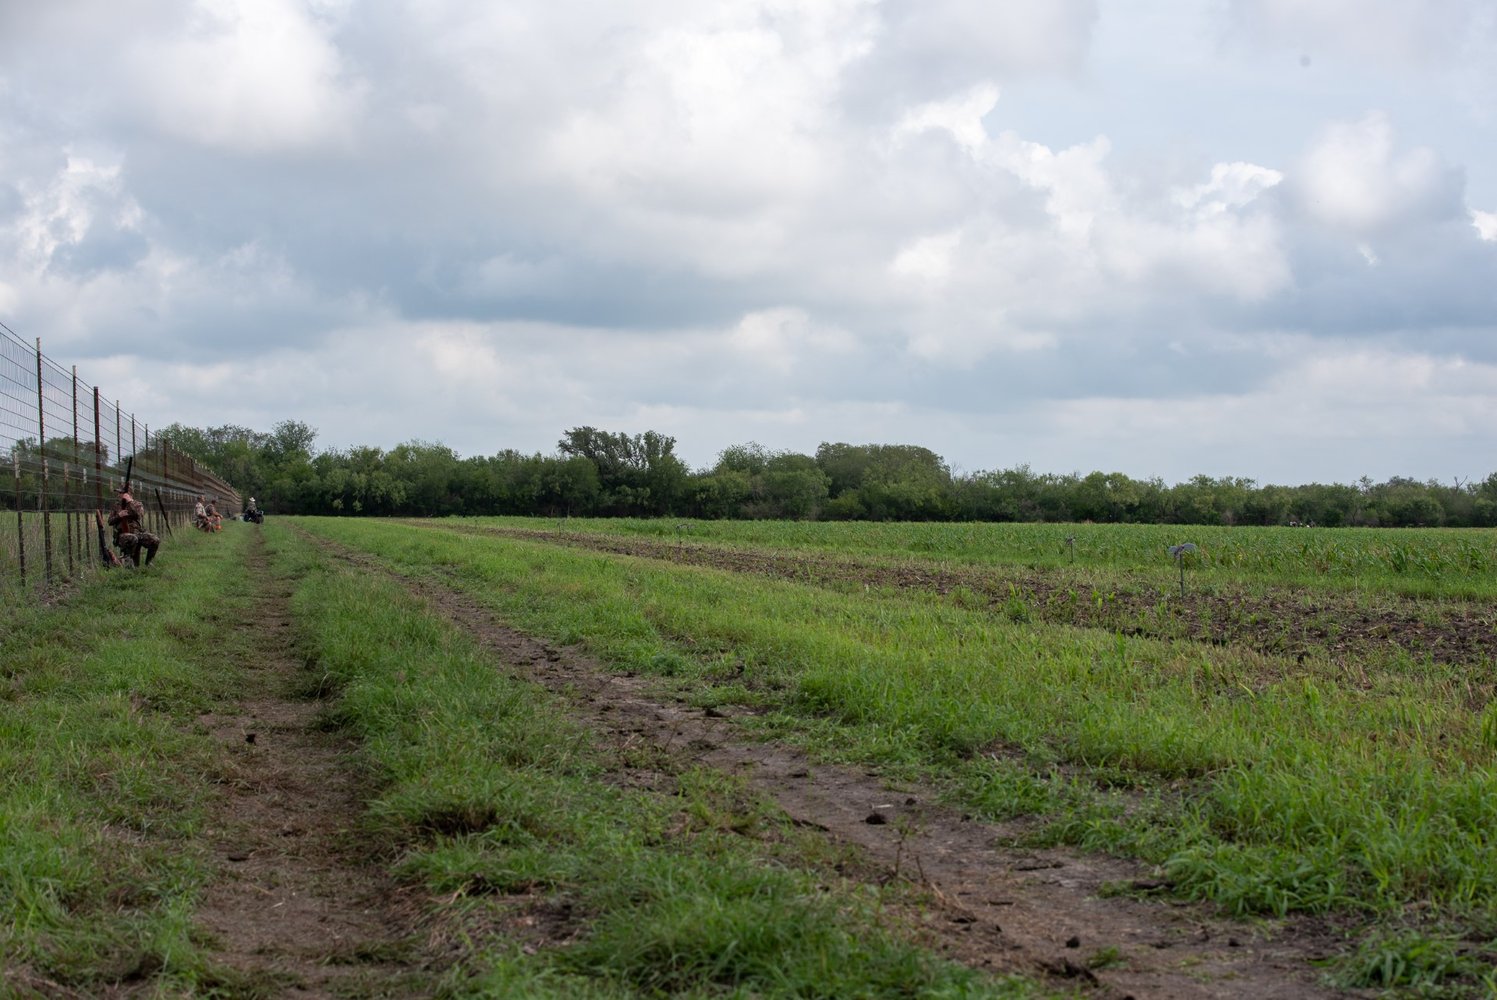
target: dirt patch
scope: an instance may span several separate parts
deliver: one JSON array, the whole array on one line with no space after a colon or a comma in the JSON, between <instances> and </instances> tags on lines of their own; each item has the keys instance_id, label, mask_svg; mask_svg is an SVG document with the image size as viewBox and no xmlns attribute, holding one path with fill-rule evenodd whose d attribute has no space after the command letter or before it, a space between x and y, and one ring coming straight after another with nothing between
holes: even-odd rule
<instances>
[{"instance_id":1,"label":"dirt patch","mask_svg":"<svg viewBox=\"0 0 1497 1000\"><path fill-rule=\"evenodd\" d=\"M252 632L257 657L245 666L243 700L226 713L202 716L198 722L222 744L228 762L223 777L221 802L208 819L205 832L218 867L197 914L198 926L208 934L213 959L240 979L239 990L250 995L305 997L418 995L422 948L418 930L422 904L392 880L355 830L364 804L346 740L318 728L319 703L296 696L298 665L291 651L288 594L266 571L264 551L256 540L245 579L269 582L241 627Z\"/></svg>"},{"instance_id":2,"label":"dirt patch","mask_svg":"<svg viewBox=\"0 0 1497 1000\"><path fill-rule=\"evenodd\" d=\"M1062 849L1018 850L1006 847L1020 827L979 822L927 799L925 790L889 784L876 772L816 762L791 747L748 740L720 710L698 710L655 694L645 678L611 675L604 666L571 649L556 647L503 626L471 598L428 579L403 581L482 644L502 663L567 698L575 715L618 753L620 780L639 787L658 787L659 771L648 762L662 755L740 776L753 788L773 799L793 821L858 850L871 877L907 879L925 888L931 903L918 917L923 935L949 955L970 965L1049 978L1060 988L1083 986L1104 997L1197 998L1248 997L1264 1000L1348 995L1322 987L1311 963L1328 956L1340 941L1330 926L1306 920L1252 925L1231 921L1200 905L1103 895L1107 886L1148 883L1157 876L1137 863ZM366 569L389 571L372 560L317 539L317 543Z\"/></svg>"}]
</instances>

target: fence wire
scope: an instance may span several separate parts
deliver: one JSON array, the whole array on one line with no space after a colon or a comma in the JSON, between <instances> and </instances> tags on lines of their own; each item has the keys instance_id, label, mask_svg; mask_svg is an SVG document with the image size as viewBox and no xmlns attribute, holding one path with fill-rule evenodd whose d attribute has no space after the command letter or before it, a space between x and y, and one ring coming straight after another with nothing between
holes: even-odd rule
<instances>
[{"instance_id":1,"label":"fence wire","mask_svg":"<svg viewBox=\"0 0 1497 1000\"><path fill-rule=\"evenodd\" d=\"M230 484L166 442L153 438L148 426L80 377L76 368L64 368L42 353L40 340L30 345L0 322L0 503L0 511L14 512L10 530L0 527L0 597L22 599L102 567L96 512L107 513L114 503L113 490L128 479L133 494L148 510L148 529L164 537L192 529L195 499L202 494L230 514L240 508L241 496Z\"/></svg>"}]
</instances>

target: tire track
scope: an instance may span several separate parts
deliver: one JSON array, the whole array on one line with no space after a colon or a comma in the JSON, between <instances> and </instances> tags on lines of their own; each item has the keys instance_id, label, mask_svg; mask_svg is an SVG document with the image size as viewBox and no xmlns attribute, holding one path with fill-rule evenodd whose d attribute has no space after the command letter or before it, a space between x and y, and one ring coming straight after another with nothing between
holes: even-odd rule
<instances>
[{"instance_id":1,"label":"tire track","mask_svg":"<svg viewBox=\"0 0 1497 1000\"><path fill-rule=\"evenodd\" d=\"M195 917L213 943L213 960L235 972L243 995L326 998L355 995L420 996L427 978L418 938L421 904L392 879L356 831L365 799L351 766L352 744L318 726L319 702L297 695L300 667L292 649L288 591L269 574L262 536L255 532L245 578L262 582L251 615L237 627L251 634L256 658L242 667L246 681L242 699L230 712L200 716L199 723L216 739L228 759L221 802L208 818L206 830L217 869Z\"/></svg>"}]
</instances>

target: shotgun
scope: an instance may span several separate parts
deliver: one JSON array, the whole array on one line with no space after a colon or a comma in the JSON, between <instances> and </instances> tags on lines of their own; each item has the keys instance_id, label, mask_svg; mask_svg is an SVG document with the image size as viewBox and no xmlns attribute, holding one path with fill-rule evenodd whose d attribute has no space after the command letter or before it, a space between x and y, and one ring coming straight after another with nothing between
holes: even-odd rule
<instances>
[{"instance_id":1,"label":"shotgun","mask_svg":"<svg viewBox=\"0 0 1497 1000\"><path fill-rule=\"evenodd\" d=\"M101 510L96 509L95 517L97 529L97 538L99 547L101 562L106 568L123 566L123 562L111 549L106 539L106 529L104 517Z\"/></svg>"},{"instance_id":2,"label":"shotgun","mask_svg":"<svg viewBox=\"0 0 1497 1000\"><path fill-rule=\"evenodd\" d=\"M154 491L158 504L158 508L163 518L169 537L174 537L167 512L159 488L155 488Z\"/></svg>"}]
</instances>

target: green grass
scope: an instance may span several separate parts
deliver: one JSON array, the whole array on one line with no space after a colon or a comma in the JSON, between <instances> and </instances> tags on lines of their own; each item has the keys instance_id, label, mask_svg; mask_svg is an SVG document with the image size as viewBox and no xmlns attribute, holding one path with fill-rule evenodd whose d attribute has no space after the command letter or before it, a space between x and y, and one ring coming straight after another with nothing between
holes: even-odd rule
<instances>
[{"instance_id":1,"label":"green grass","mask_svg":"<svg viewBox=\"0 0 1497 1000\"><path fill-rule=\"evenodd\" d=\"M1032 995L1023 981L988 978L907 944L883 915L883 894L846 884L808 862L790 824L723 778L705 772L680 775L674 795L628 792L600 780L603 759L545 691L509 678L465 636L391 581L367 573L332 570L279 524L266 526L280 571L300 580L293 601L295 620L320 688L337 694L329 720L358 739L365 765L380 786L369 806L369 836L397 847L399 871L451 902L449 917L466 930L468 949L446 979L450 996L540 996L971 997ZM537 914L556 922L569 945L525 950L523 935L486 933L485 928L523 925Z\"/></svg>"},{"instance_id":2,"label":"green grass","mask_svg":"<svg viewBox=\"0 0 1497 1000\"><path fill-rule=\"evenodd\" d=\"M231 708L243 683L238 663L254 657L253 637L237 628L258 588L243 581L250 539L263 534L276 551L275 572L298 584L293 607L306 666L301 691L328 699L324 723L356 738L360 766L375 789L355 839L432 896L433 918L454 935L438 966L402 972L400 989L442 996L1018 997L1036 995L1032 984L974 973L908 943L899 911L909 890L872 890L841 882L818 852L827 850L738 785L710 772L682 772L669 795L628 792L603 781L605 759L543 691L511 680L464 635L386 580L332 571L275 525L170 543L150 571L101 574L56 606L9 604L0 662L0 994L274 996L280 980L218 968L193 914L211 871L204 825L227 761L196 717ZM549 915L561 924L567 947L530 947L526 921ZM380 996L390 985L354 978L346 988Z\"/></svg>"},{"instance_id":3,"label":"green grass","mask_svg":"<svg viewBox=\"0 0 1497 1000\"><path fill-rule=\"evenodd\" d=\"M460 587L521 630L586 648L616 669L648 674L701 705L753 705L752 733L800 742L823 756L928 779L969 812L993 818L1031 817L1029 839L1127 854L1157 864L1175 895L1212 900L1242 915L1328 913L1354 934L1335 972L1344 986L1456 995L1490 986L1497 944L1497 710L1487 664L1436 663L1403 654L1356 662L1313 656L1300 662L1233 648L1047 625L1018 592L995 606L980 596L784 581L533 542L341 519L295 519L265 525L277 572L292 581L306 692L328 697L327 723L352 735L375 788L361 832L408 879L432 893L461 948L440 989L449 996L1025 996L1034 987L950 966L903 942L896 898L829 879L816 845L740 786L708 772L679 774L669 795L625 791L606 780L610 761L543 691L511 681L465 636L379 574L340 572L290 532L299 527L375 554L393 568ZM206 875L201 826L220 762L194 718L232 697L248 642L233 629L248 601L242 575L250 531L232 526L221 535L170 540L150 571L85 577L59 606L9 601L0 651L0 962L3 990L145 988L186 995L264 991L214 968L192 932L192 910ZM924 565L1060 566L1064 556L1004 550L1002 531L942 535L961 526L726 525L638 522L605 529ZM1492 542L1481 534L1329 532L1330 545L1366 544L1314 571L1326 586L1490 598L1490 579L1445 566ZM1278 587L1306 585L1291 550L1278 571L1261 556L1222 557L1245 529L1224 530L1226 541L1193 532L1213 561L1195 569ZM1037 526L1096 531L1096 573L1135 572L1158 540L1107 526ZM535 949L523 928L551 928ZM1435 549L1392 555L1391 543Z\"/></svg>"},{"instance_id":4,"label":"green grass","mask_svg":"<svg viewBox=\"0 0 1497 1000\"><path fill-rule=\"evenodd\" d=\"M850 593L528 542L420 530L388 522L301 521L309 530L370 551L407 573L436 573L489 605L520 629L584 646L620 669L656 674L708 701L714 688L771 710L760 725L816 745L829 755L934 775L968 806L998 817L1032 813L1044 821L1038 838L1127 853L1159 864L1179 894L1214 900L1244 915L1340 912L1393 929L1411 915L1434 911L1472 929L1497 911L1497 786L1490 714L1471 686L1487 682L1467 668L1397 661L1365 673L1331 661L1296 663L1236 650L1032 624L917 595Z\"/></svg>"},{"instance_id":5,"label":"green grass","mask_svg":"<svg viewBox=\"0 0 1497 1000\"><path fill-rule=\"evenodd\" d=\"M245 537L227 533L209 544L200 539L166 545L149 571L118 571L94 578L57 606L11 605L0 645L0 965L6 969L5 989L52 983L89 993L119 982L154 981L188 990L222 980L209 968L191 934L192 911L206 872L197 836L216 773L215 752L206 737L193 733L192 720L226 694L235 676L237 643L226 627L238 610Z\"/></svg>"},{"instance_id":6,"label":"green grass","mask_svg":"<svg viewBox=\"0 0 1497 1000\"><path fill-rule=\"evenodd\" d=\"M84 515L53 511L46 518L34 511L23 512L18 519L15 510L0 511L0 600L7 606L33 600L48 589L48 543L50 533L50 584L55 588L69 581L92 579L99 570L98 544L92 514Z\"/></svg>"},{"instance_id":7,"label":"green grass","mask_svg":"<svg viewBox=\"0 0 1497 1000\"><path fill-rule=\"evenodd\" d=\"M673 519L551 519L503 517L462 519L468 523L550 532L580 532L695 544L706 544L966 566L1062 570L1084 580L1097 573L1157 577L1162 586L1178 585L1175 565L1165 549L1188 540L1200 546L1187 568L1187 585L1266 583L1319 589L1373 591L1397 595L1486 599L1497 597L1497 534L1489 529L1268 528L1167 525L704 521Z\"/></svg>"}]
</instances>

